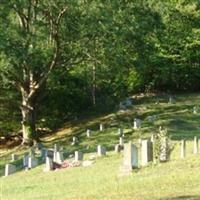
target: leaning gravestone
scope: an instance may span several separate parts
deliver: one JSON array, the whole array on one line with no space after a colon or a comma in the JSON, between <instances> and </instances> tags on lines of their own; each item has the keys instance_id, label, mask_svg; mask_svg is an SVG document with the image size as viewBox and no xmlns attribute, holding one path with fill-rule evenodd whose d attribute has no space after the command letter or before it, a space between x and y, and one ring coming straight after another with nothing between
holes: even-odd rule
<instances>
[{"instance_id":1,"label":"leaning gravestone","mask_svg":"<svg viewBox=\"0 0 200 200\"><path fill-rule=\"evenodd\" d=\"M82 161L83 159L83 153L79 151L75 151L75 161Z\"/></svg>"},{"instance_id":2,"label":"leaning gravestone","mask_svg":"<svg viewBox=\"0 0 200 200\"><path fill-rule=\"evenodd\" d=\"M183 140L181 142L181 158L185 158L186 154L186 142L187 141Z\"/></svg>"},{"instance_id":3,"label":"leaning gravestone","mask_svg":"<svg viewBox=\"0 0 200 200\"><path fill-rule=\"evenodd\" d=\"M137 129L139 129L141 126L141 122L143 122L139 119L135 118L134 121L134 127L132 128Z\"/></svg>"},{"instance_id":4,"label":"leaning gravestone","mask_svg":"<svg viewBox=\"0 0 200 200\"><path fill-rule=\"evenodd\" d=\"M106 155L106 151L105 147L103 147L100 145L98 145L97 150L97 155L100 156Z\"/></svg>"},{"instance_id":5,"label":"leaning gravestone","mask_svg":"<svg viewBox=\"0 0 200 200\"><path fill-rule=\"evenodd\" d=\"M123 173L130 173L134 168L138 168L138 151L137 147L130 142L126 144L124 144L124 150L123 165L121 169Z\"/></svg>"},{"instance_id":6,"label":"leaning gravestone","mask_svg":"<svg viewBox=\"0 0 200 200\"><path fill-rule=\"evenodd\" d=\"M46 161L44 171L47 172L53 170L53 162L51 158L50 157L46 157Z\"/></svg>"},{"instance_id":7,"label":"leaning gravestone","mask_svg":"<svg viewBox=\"0 0 200 200\"><path fill-rule=\"evenodd\" d=\"M29 157L28 160L28 168L30 169L35 167L38 166L38 160L34 157Z\"/></svg>"},{"instance_id":8,"label":"leaning gravestone","mask_svg":"<svg viewBox=\"0 0 200 200\"><path fill-rule=\"evenodd\" d=\"M195 154L197 154L199 150L198 143L198 139L195 135L194 139L193 150L194 155Z\"/></svg>"},{"instance_id":9,"label":"leaning gravestone","mask_svg":"<svg viewBox=\"0 0 200 200\"><path fill-rule=\"evenodd\" d=\"M146 139L147 140L142 140L141 145L141 165L144 166L148 164L148 162L153 161L153 147L152 142Z\"/></svg>"},{"instance_id":10,"label":"leaning gravestone","mask_svg":"<svg viewBox=\"0 0 200 200\"><path fill-rule=\"evenodd\" d=\"M6 164L5 169L5 176L7 176L15 172L16 170L16 166L12 164Z\"/></svg>"}]
</instances>

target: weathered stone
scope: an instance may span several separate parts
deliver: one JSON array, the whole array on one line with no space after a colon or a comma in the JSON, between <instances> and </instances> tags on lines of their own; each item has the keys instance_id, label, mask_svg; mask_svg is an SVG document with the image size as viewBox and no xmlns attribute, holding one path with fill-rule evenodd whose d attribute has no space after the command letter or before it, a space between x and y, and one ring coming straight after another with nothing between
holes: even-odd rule
<instances>
[{"instance_id":1,"label":"weathered stone","mask_svg":"<svg viewBox=\"0 0 200 200\"><path fill-rule=\"evenodd\" d=\"M56 161L55 162L59 164L62 164L64 160L63 153L63 152L58 151L56 157Z\"/></svg>"},{"instance_id":2,"label":"weathered stone","mask_svg":"<svg viewBox=\"0 0 200 200\"><path fill-rule=\"evenodd\" d=\"M142 140L141 145L141 165L144 166L148 164L148 162L153 161L153 147L152 142L146 139L147 140Z\"/></svg>"},{"instance_id":3,"label":"weathered stone","mask_svg":"<svg viewBox=\"0 0 200 200\"><path fill-rule=\"evenodd\" d=\"M25 167L23 168L28 167L28 161L29 157L28 153L25 153L23 157L23 167Z\"/></svg>"},{"instance_id":4,"label":"weathered stone","mask_svg":"<svg viewBox=\"0 0 200 200\"><path fill-rule=\"evenodd\" d=\"M16 166L12 164L6 164L5 169L5 176L7 176L15 172L16 170Z\"/></svg>"},{"instance_id":5,"label":"weathered stone","mask_svg":"<svg viewBox=\"0 0 200 200\"><path fill-rule=\"evenodd\" d=\"M161 137L160 144L161 142L160 147L160 155L159 159L161 162L165 162L169 160L169 154L168 139L165 137L163 137L162 139Z\"/></svg>"},{"instance_id":6,"label":"weathered stone","mask_svg":"<svg viewBox=\"0 0 200 200\"><path fill-rule=\"evenodd\" d=\"M123 163L122 170L123 172L127 172L127 173L131 172L133 168L138 168L138 151L137 147L130 142L126 144L124 144L124 152Z\"/></svg>"},{"instance_id":7,"label":"weathered stone","mask_svg":"<svg viewBox=\"0 0 200 200\"><path fill-rule=\"evenodd\" d=\"M44 171L47 172L53 170L53 162L51 158L50 157L46 157L46 159Z\"/></svg>"},{"instance_id":8,"label":"weathered stone","mask_svg":"<svg viewBox=\"0 0 200 200\"><path fill-rule=\"evenodd\" d=\"M139 129L141 126L141 122L143 122L139 119L135 118L134 121L134 127L132 128L137 129Z\"/></svg>"},{"instance_id":9,"label":"weathered stone","mask_svg":"<svg viewBox=\"0 0 200 200\"><path fill-rule=\"evenodd\" d=\"M17 160L18 158L19 157L15 154L12 154L11 156L11 160L12 162Z\"/></svg>"},{"instance_id":10,"label":"weathered stone","mask_svg":"<svg viewBox=\"0 0 200 200\"><path fill-rule=\"evenodd\" d=\"M195 154L197 154L199 150L198 143L198 139L195 135L194 139L193 150L194 155Z\"/></svg>"},{"instance_id":11,"label":"weathered stone","mask_svg":"<svg viewBox=\"0 0 200 200\"><path fill-rule=\"evenodd\" d=\"M82 161L83 159L83 153L79 151L75 151L75 161Z\"/></svg>"},{"instance_id":12,"label":"weathered stone","mask_svg":"<svg viewBox=\"0 0 200 200\"><path fill-rule=\"evenodd\" d=\"M97 155L100 156L106 155L106 148L101 146L102 145L98 145L97 150Z\"/></svg>"},{"instance_id":13,"label":"weathered stone","mask_svg":"<svg viewBox=\"0 0 200 200\"><path fill-rule=\"evenodd\" d=\"M28 160L28 168L30 169L35 167L38 166L38 160L37 159L33 157L29 157Z\"/></svg>"},{"instance_id":14,"label":"weathered stone","mask_svg":"<svg viewBox=\"0 0 200 200\"><path fill-rule=\"evenodd\" d=\"M122 148L124 145L124 141L123 137L120 137L119 140L119 144Z\"/></svg>"},{"instance_id":15,"label":"weathered stone","mask_svg":"<svg viewBox=\"0 0 200 200\"><path fill-rule=\"evenodd\" d=\"M182 140L181 143L181 158L185 158L186 154L186 140Z\"/></svg>"}]
</instances>

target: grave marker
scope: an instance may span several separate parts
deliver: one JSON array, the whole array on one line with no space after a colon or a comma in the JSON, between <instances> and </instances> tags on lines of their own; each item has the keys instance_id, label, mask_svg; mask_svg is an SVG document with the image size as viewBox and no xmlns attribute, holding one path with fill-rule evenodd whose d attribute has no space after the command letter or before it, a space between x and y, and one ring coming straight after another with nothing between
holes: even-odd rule
<instances>
[{"instance_id":1,"label":"grave marker","mask_svg":"<svg viewBox=\"0 0 200 200\"><path fill-rule=\"evenodd\" d=\"M193 150L194 155L195 154L197 154L199 150L198 143L198 139L195 135L194 139Z\"/></svg>"},{"instance_id":2,"label":"grave marker","mask_svg":"<svg viewBox=\"0 0 200 200\"><path fill-rule=\"evenodd\" d=\"M8 176L16 171L16 166L12 164L6 164L5 167L5 176Z\"/></svg>"},{"instance_id":3,"label":"grave marker","mask_svg":"<svg viewBox=\"0 0 200 200\"><path fill-rule=\"evenodd\" d=\"M141 165L144 166L148 164L148 162L153 161L153 147L152 142L146 139L147 140L142 140L141 145Z\"/></svg>"},{"instance_id":4,"label":"grave marker","mask_svg":"<svg viewBox=\"0 0 200 200\"><path fill-rule=\"evenodd\" d=\"M186 154L186 140L182 140L181 143L181 158L185 158Z\"/></svg>"},{"instance_id":5,"label":"grave marker","mask_svg":"<svg viewBox=\"0 0 200 200\"><path fill-rule=\"evenodd\" d=\"M75 161L82 161L83 159L83 153L79 151L75 151Z\"/></svg>"},{"instance_id":6,"label":"grave marker","mask_svg":"<svg viewBox=\"0 0 200 200\"><path fill-rule=\"evenodd\" d=\"M98 145L97 150L98 157L99 156L107 155L106 154L106 148L101 146L102 145Z\"/></svg>"}]
</instances>

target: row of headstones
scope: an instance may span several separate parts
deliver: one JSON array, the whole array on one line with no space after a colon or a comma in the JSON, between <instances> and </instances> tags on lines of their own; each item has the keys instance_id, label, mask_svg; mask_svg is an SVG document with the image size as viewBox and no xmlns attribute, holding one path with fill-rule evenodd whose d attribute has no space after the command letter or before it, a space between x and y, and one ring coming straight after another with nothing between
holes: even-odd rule
<instances>
[{"instance_id":1,"label":"row of headstones","mask_svg":"<svg viewBox=\"0 0 200 200\"><path fill-rule=\"evenodd\" d=\"M132 171L133 168L137 168L139 167L138 156L138 147L130 142L128 144L124 144L124 156L122 170L126 172L128 172ZM145 166L148 165L149 162L153 161L153 141L149 140L150 139L140 140L141 150L141 166ZM167 151L167 147L168 143L167 142L167 138L163 138L163 139L161 142L160 156L159 159L161 162L165 162L169 160L169 156ZM186 153L186 140L182 140L181 142L181 146L180 157L183 158L185 157ZM196 154L199 152L198 141L198 139L195 135L194 139L193 148L193 153Z\"/></svg>"}]
</instances>

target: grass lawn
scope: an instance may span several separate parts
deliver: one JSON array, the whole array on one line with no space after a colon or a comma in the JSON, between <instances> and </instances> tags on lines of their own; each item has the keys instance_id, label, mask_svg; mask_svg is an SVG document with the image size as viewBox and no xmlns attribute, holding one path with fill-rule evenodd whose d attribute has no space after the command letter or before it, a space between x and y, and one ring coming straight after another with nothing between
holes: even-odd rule
<instances>
[{"instance_id":1,"label":"grass lawn","mask_svg":"<svg viewBox=\"0 0 200 200\"><path fill-rule=\"evenodd\" d=\"M96 144L102 144L111 150L114 146L118 141L117 131L119 126L125 127L125 141L131 140L136 143L139 137L145 138L158 131L158 127L161 125L167 128L175 147L169 162L156 165L151 163L148 167L133 171L132 175L128 176L120 176L119 169L122 162L122 154L117 155L112 151L110 151L106 157L98 158L92 166L88 167L80 167L44 173L42 169L45 166L41 165L27 172L20 171L8 177L0 177L0 200L66 200L86 200L101 199L152 200L200 200L200 153L196 155L192 155L192 141L194 136L200 136L200 114L193 114L192 109L194 105L200 106L200 94L193 94L189 95L179 95L176 99L176 104L168 104L166 98L154 97L145 99L138 103L129 110L125 112L114 112L108 115L93 119L93 118L81 120L69 123L55 134L42 139L46 147L52 147L53 143L58 143L63 146L67 156L75 150L80 149L85 153L85 159L96 150ZM11 153L14 152L21 155L28 150L21 148L16 149L1 150L0 165L0 175L3 175L4 164L8 162ZM180 147L179 143L181 139L187 139L187 154L185 159L180 159ZM136 131L132 129L132 122L135 116L143 120L141 129ZM72 137L75 135L79 138L79 143L76 147L70 145ZM107 129L103 132L99 132L98 127L100 122L106 123ZM150 115L156 115L157 119L154 123L150 123L145 118ZM86 138L86 131L87 127L94 131L91 138ZM159 104L154 103L159 100Z\"/></svg>"}]
</instances>

